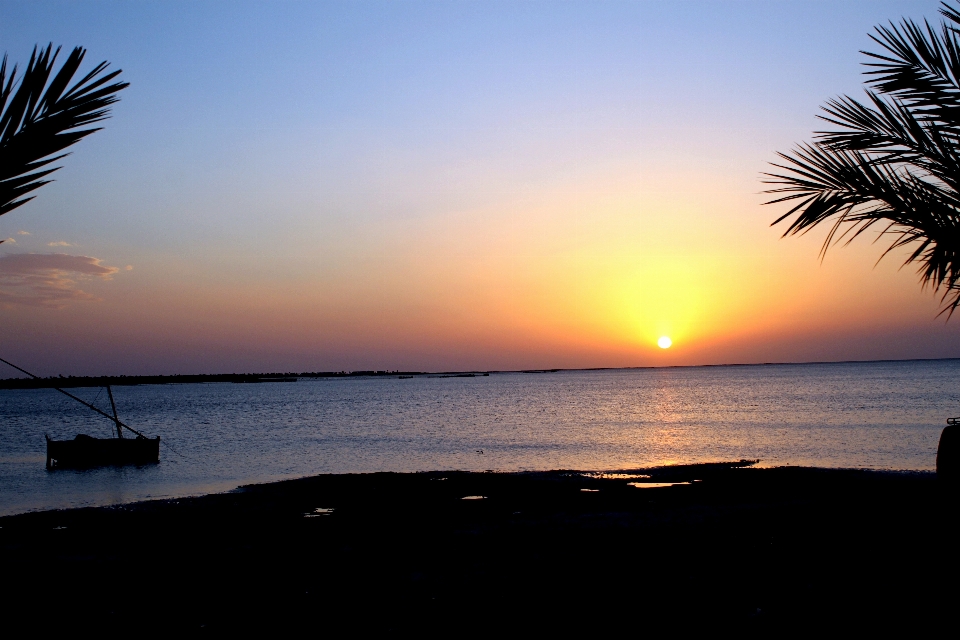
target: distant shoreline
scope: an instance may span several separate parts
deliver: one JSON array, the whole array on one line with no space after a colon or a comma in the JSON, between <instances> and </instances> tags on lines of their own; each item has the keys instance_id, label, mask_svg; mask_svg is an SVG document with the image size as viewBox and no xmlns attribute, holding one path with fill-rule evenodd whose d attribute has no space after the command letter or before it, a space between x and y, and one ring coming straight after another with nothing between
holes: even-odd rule
<instances>
[{"instance_id":1,"label":"distant shoreline","mask_svg":"<svg viewBox=\"0 0 960 640\"><path fill-rule=\"evenodd\" d=\"M54 388L67 388L171 384L295 382L300 378L344 378L371 377L408 379L416 377L446 378L461 377L483 377L496 374L547 373L586 371L618 371L731 367L798 366L952 361L960 358L950 357L946 358L927 358L790 362L739 363L620 367L557 368L547 369L429 372L420 371L378 370L255 373L146 375L90 376L60 376L35 379L27 378L12 378L0 379L0 390L12 390Z\"/></svg>"}]
</instances>

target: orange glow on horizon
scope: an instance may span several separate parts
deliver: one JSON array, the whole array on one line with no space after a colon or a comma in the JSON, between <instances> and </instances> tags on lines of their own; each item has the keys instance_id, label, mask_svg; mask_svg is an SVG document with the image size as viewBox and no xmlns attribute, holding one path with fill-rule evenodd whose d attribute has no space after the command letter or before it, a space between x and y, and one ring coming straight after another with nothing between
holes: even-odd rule
<instances>
[{"instance_id":1,"label":"orange glow on horizon","mask_svg":"<svg viewBox=\"0 0 960 640\"><path fill-rule=\"evenodd\" d=\"M154 360L187 363L147 369L145 373L280 370L401 369L418 370L564 368L677 365L847 358L870 352L866 342L851 353L844 337L914 325L945 332L936 316L936 298L918 288L915 275L890 257L875 267L877 248L868 242L832 250L823 264L816 259L821 237L779 239L766 210L734 199L709 201L697 195L718 187L705 180L696 186L657 175L637 186L631 174L587 180L576 193L560 188L520 200L404 223L390 222L377 229L347 227L325 237L318 248L293 243L289 252L264 265L235 250L177 258L142 255L135 269L108 281L90 279L81 286L100 302L75 302L61 312L21 307L7 309L10 326L38 327L81 345L128 345L132 354L152 352ZM35 351L46 344L23 331L13 342ZM658 340L666 336L683 349L659 347Z\"/></svg>"}]
</instances>

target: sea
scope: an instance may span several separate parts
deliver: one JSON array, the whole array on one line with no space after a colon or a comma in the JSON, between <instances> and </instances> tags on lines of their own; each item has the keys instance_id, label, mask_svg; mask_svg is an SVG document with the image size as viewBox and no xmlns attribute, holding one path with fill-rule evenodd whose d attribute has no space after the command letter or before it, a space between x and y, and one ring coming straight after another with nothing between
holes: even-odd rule
<instances>
[{"instance_id":1,"label":"sea","mask_svg":"<svg viewBox=\"0 0 960 640\"><path fill-rule=\"evenodd\" d=\"M221 383L120 386L113 388L120 418L143 433L163 438L159 465L46 471L44 434L67 440L79 433L110 438L114 424L52 389L0 390L0 515L226 492L243 485L319 474L445 470L611 470L714 461L759 460L762 466L793 465L909 471L934 471L938 438L947 418L960 415L960 359L812 364L785 364L493 373L468 377L436 375L321 378L301 378L294 382L250 384ZM88 388L70 391L106 410L109 403L104 389Z\"/></svg>"}]
</instances>

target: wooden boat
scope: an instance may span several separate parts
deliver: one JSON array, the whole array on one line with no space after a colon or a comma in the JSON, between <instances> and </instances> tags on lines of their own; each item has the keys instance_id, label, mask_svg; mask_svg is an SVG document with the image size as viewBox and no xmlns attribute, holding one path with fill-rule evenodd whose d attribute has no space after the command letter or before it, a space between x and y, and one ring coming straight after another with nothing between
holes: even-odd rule
<instances>
[{"instance_id":1,"label":"wooden boat","mask_svg":"<svg viewBox=\"0 0 960 640\"><path fill-rule=\"evenodd\" d=\"M113 416L61 388L53 388L114 422L116 433L116 438L97 438L80 433L73 440L53 440L46 434L46 469L69 468L84 468L113 465L140 465L159 462L160 437L150 438L119 420L110 385L106 385ZM36 379L40 378L0 357L0 361ZM136 437L124 438L124 429L133 433Z\"/></svg>"},{"instance_id":2,"label":"wooden boat","mask_svg":"<svg viewBox=\"0 0 960 640\"><path fill-rule=\"evenodd\" d=\"M46 464L47 469L66 468L86 468L98 466L159 463L160 436L153 439L148 438L119 420L111 388L106 386L113 414L112 416L92 405L62 390L58 390L113 421L116 428L116 438L97 438L80 433L72 440L53 440L45 434L47 447ZM124 438L123 428L135 433L136 438Z\"/></svg>"},{"instance_id":3,"label":"wooden boat","mask_svg":"<svg viewBox=\"0 0 960 640\"><path fill-rule=\"evenodd\" d=\"M160 440L159 436L153 439L140 436L133 438L97 438L79 433L73 440L53 440L46 436L46 465L47 469L68 468L84 468L113 465L141 465L159 462L159 452Z\"/></svg>"}]
</instances>

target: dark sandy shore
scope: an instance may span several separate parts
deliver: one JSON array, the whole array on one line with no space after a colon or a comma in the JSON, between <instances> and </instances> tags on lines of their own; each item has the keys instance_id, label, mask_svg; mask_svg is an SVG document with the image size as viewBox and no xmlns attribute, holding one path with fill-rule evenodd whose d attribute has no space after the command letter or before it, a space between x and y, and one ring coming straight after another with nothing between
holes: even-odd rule
<instances>
[{"instance_id":1,"label":"dark sandy shore","mask_svg":"<svg viewBox=\"0 0 960 640\"><path fill-rule=\"evenodd\" d=\"M637 471L661 482L699 481L661 488L636 488L631 477L593 477L580 472L328 475L243 488L233 493L105 508L43 512L0 518L0 604L3 628L37 632L95 630L128 634L183 630L198 633L301 631L314 635L373 632L462 635L626 632L633 636L662 632L816 633L917 632L956 627L958 570L955 502L930 473L899 473L803 468L758 469L716 464Z\"/></svg>"}]
</instances>

